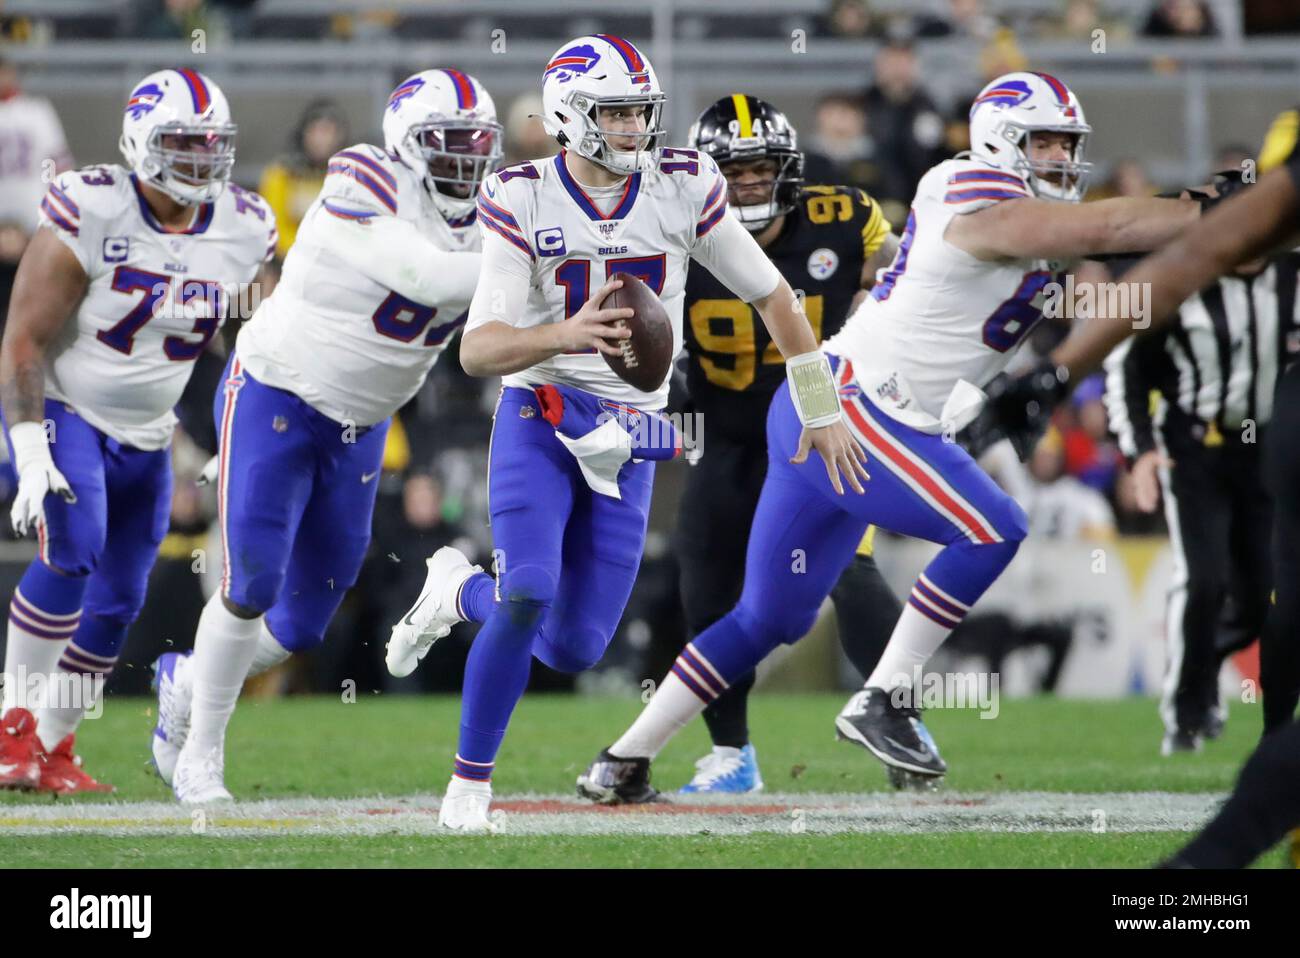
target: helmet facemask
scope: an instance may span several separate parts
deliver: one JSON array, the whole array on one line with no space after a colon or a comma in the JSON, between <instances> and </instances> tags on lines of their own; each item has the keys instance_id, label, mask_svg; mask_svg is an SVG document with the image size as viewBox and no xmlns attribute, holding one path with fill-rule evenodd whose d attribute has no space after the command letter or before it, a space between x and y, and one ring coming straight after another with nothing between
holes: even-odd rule
<instances>
[{"instance_id":1,"label":"helmet facemask","mask_svg":"<svg viewBox=\"0 0 1300 958\"><path fill-rule=\"evenodd\" d=\"M779 217L794 209L796 192L802 184L802 156L797 153L763 155L764 143L758 139L758 155L748 160L742 155L735 155L719 165L728 180L728 210L750 233L760 233ZM741 165L750 166L762 162L770 163L774 170L771 178L739 184L732 182L732 176L738 175L735 170L728 176L728 168ZM756 202L742 202L747 197L753 197L762 187L767 187L767 199ZM740 141L733 141L733 152L737 149Z\"/></svg>"},{"instance_id":2,"label":"helmet facemask","mask_svg":"<svg viewBox=\"0 0 1300 958\"><path fill-rule=\"evenodd\" d=\"M466 213L473 208L483 182L493 172L503 156L501 125L495 122L454 119L434 119L412 125L407 132L409 151L423 160L425 179L436 198L446 210L455 214Z\"/></svg>"},{"instance_id":3,"label":"helmet facemask","mask_svg":"<svg viewBox=\"0 0 1300 958\"><path fill-rule=\"evenodd\" d=\"M1027 180L1038 197L1068 202L1080 202L1086 192L1093 165L1083 160L1086 142L1090 127L1078 124L1070 126L1025 126L1009 121L1005 125L1009 140L1016 131L1020 135L1012 142L1016 156L1012 167ZM1032 133L1051 132L1067 134L1075 138L1067 160L1032 160L1029 155Z\"/></svg>"},{"instance_id":4,"label":"helmet facemask","mask_svg":"<svg viewBox=\"0 0 1300 958\"><path fill-rule=\"evenodd\" d=\"M580 143L564 144L582 156L618 175L628 175L651 168L655 151L666 132L659 123L666 96L662 93L648 93L622 97L596 97L573 90L564 99L564 104L584 119L584 131ZM645 130L640 132L622 132L602 129L599 120L601 111L622 109L632 114L639 111L645 119ZM630 149L617 147L610 140L635 141L634 147Z\"/></svg>"},{"instance_id":5,"label":"helmet facemask","mask_svg":"<svg viewBox=\"0 0 1300 958\"><path fill-rule=\"evenodd\" d=\"M213 201L222 191L232 175L236 155L235 140L237 128L234 123L197 125L175 123L156 126L149 133L143 172L148 183L184 205L195 205Z\"/></svg>"}]
</instances>

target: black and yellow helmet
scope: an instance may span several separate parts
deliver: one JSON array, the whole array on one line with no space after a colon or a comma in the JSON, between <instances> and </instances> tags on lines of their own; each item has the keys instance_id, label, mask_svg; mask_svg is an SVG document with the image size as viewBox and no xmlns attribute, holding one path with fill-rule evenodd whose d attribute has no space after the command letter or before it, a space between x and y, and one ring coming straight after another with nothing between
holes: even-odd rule
<instances>
[{"instance_id":1,"label":"black and yellow helmet","mask_svg":"<svg viewBox=\"0 0 1300 958\"><path fill-rule=\"evenodd\" d=\"M776 172L770 198L767 202L745 205L731 204L730 210L751 233L761 231L775 219L795 208L798 191L803 182L804 158L797 145L797 133L784 114L769 103L756 97L743 94L732 94L718 100L701 113L691 128L688 137L690 146L710 156L722 167L729 163L767 159L775 161Z\"/></svg>"}]
</instances>

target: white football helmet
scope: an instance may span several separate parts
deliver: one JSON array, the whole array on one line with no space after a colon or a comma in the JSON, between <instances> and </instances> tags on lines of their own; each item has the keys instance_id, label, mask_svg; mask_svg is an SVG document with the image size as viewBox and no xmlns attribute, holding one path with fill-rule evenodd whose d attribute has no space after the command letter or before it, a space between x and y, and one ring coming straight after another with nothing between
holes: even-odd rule
<instances>
[{"instance_id":1,"label":"white football helmet","mask_svg":"<svg viewBox=\"0 0 1300 958\"><path fill-rule=\"evenodd\" d=\"M463 218L474 210L480 186L493 171L503 155L501 126L497 121L493 98L475 78L455 69L431 69L416 74L403 81L390 95L383 117L382 128L386 149L409 167L422 172L427 189L439 210L448 221Z\"/></svg>"},{"instance_id":2,"label":"white football helmet","mask_svg":"<svg viewBox=\"0 0 1300 958\"><path fill-rule=\"evenodd\" d=\"M127 101L119 147L128 165L142 182L158 189L182 204L195 205L210 202L220 195L232 173L235 157L236 126L231 120L228 102L219 87L200 72L188 68L153 72L138 83Z\"/></svg>"},{"instance_id":3,"label":"white football helmet","mask_svg":"<svg viewBox=\"0 0 1300 958\"><path fill-rule=\"evenodd\" d=\"M1043 73L1015 72L999 77L986 86L974 100L969 117L971 154L987 163L1023 176L1037 195L1046 198L1075 202L1083 199L1092 165L1084 161L1085 145L1090 129L1082 108L1073 92L1055 77ZM1064 132L1075 135L1070 160L1031 162L1028 155L1029 134L1036 131Z\"/></svg>"},{"instance_id":4,"label":"white football helmet","mask_svg":"<svg viewBox=\"0 0 1300 958\"><path fill-rule=\"evenodd\" d=\"M564 147L615 173L623 176L653 168L654 152L665 132L660 123L664 97L652 66L636 47L624 38L604 34L580 37L565 44L552 56L543 74L543 128ZM598 109L620 107L643 112L646 129L640 133L605 132L598 124ZM635 150L617 150L607 141L610 136L638 141Z\"/></svg>"}]
</instances>

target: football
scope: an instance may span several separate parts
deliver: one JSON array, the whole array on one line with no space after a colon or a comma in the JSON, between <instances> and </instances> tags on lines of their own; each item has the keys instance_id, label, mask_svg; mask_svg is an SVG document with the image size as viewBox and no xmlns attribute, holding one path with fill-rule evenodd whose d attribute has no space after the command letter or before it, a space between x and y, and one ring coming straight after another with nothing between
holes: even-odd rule
<instances>
[{"instance_id":1,"label":"football","mask_svg":"<svg viewBox=\"0 0 1300 958\"><path fill-rule=\"evenodd\" d=\"M602 354L610 367L620 378L642 391L653 392L661 387L669 372L673 356L673 333L670 320L658 296L639 278L627 273L618 273L610 278L622 280L623 285L608 296L603 304L605 308L631 308L635 314L624 322L632 331L632 337L621 341L620 355Z\"/></svg>"}]
</instances>

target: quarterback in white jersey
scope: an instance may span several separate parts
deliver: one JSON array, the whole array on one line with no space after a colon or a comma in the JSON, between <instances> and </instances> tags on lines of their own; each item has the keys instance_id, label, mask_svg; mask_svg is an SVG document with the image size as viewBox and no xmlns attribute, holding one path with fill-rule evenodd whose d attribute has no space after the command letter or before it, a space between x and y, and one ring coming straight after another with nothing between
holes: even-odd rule
<instances>
[{"instance_id":1,"label":"quarterback in white jersey","mask_svg":"<svg viewBox=\"0 0 1300 958\"><path fill-rule=\"evenodd\" d=\"M474 376L506 376L494 423L488 488L499 579L481 573L450 547L434 555L424 591L389 643L389 669L403 675L455 621L483 621L466 668L458 754L439 820L452 829L487 830L491 771L511 712L523 693L532 657L568 673L588 669L600 659L622 614L640 562L655 463L604 412L651 418L666 402L667 382L643 393L613 374L600 353L615 353L628 332L614 325L631 311L601 308L620 271L639 277L662 298L679 347L688 257L697 258L740 297L756 306L800 384L805 435L800 460L814 447L837 486L842 472L859 491L860 451L848 438L826 359L794 293L744 227L727 213L726 182L712 159L695 151L660 147L662 94L649 60L627 39L605 34L576 38L554 54L543 72L543 124L563 149L558 156L512 166L489 178L478 200L484 240L483 267L461 349L462 364Z\"/></svg>"},{"instance_id":2,"label":"quarterback in white jersey","mask_svg":"<svg viewBox=\"0 0 1300 958\"><path fill-rule=\"evenodd\" d=\"M821 474L787 458L796 447L798 424L788 392L778 391L768 416L769 467L749 541L744 590L737 608L690 643L653 699L627 733L598 756L579 782L580 792L601 801L642 801L650 797L649 762L677 730L779 644L795 641L806 632L869 524L944 546L917 580L877 667L836 719L837 732L884 762L895 785L935 783L948 768L920 718L912 693L927 661L1014 556L1028 525L1023 510L987 476L950 435L979 411L983 386L999 371L1041 315L1042 289L1066 263L1083 255L1147 250L1171 239L1198 216L1198 205L1188 200L1120 198L1079 206L1088 169L1083 157L1088 128L1078 99L1062 82L1046 74L1012 73L991 82L971 105L971 158L941 163L922 178L894 261L840 332L826 343L851 429L866 450L872 478L867 495L837 497ZM806 567L792 574L789 555L812 544Z\"/></svg>"},{"instance_id":3,"label":"quarterback in white jersey","mask_svg":"<svg viewBox=\"0 0 1300 958\"><path fill-rule=\"evenodd\" d=\"M36 528L40 553L11 597L3 721L26 728L32 718L20 707L26 678L35 674L101 681L113 668L129 626L143 603L147 578L168 525L171 501L170 443L176 420L173 412L198 357L215 335L244 284L250 283L276 244L275 219L261 198L227 183L234 160L234 127L224 95L209 79L190 69L155 72L137 84L126 104L121 147L128 166L98 166L59 174L40 203L40 227L21 263L0 359L0 399L20 481L11 519L19 533ZM103 789L72 760L73 735L83 708L37 702L35 735L3 736L9 750L30 746L39 760L35 785L58 793ZM0 767L22 776L27 761L0 759Z\"/></svg>"},{"instance_id":4,"label":"quarterback in white jersey","mask_svg":"<svg viewBox=\"0 0 1300 958\"><path fill-rule=\"evenodd\" d=\"M458 70L440 69L413 74L390 94L383 113L384 148L359 143L332 156L321 192L300 225L277 287L239 335L214 412L219 438L217 481L223 548L222 586L203 610L192 658L166 654L157 662L159 714L152 745L155 767L184 803L229 799L223 780L224 732L244 679L322 642L327 625L358 574L367 546L390 416L415 395L450 338L463 325L480 267L475 205L480 186L501 157L501 131L491 97L478 81Z\"/></svg>"}]
</instances>

